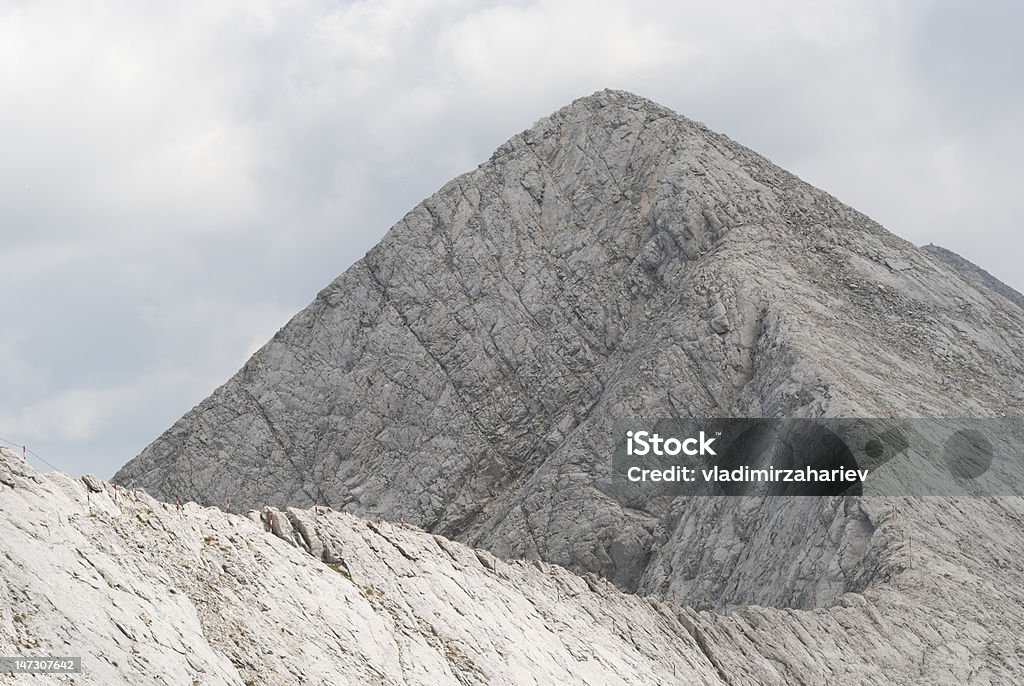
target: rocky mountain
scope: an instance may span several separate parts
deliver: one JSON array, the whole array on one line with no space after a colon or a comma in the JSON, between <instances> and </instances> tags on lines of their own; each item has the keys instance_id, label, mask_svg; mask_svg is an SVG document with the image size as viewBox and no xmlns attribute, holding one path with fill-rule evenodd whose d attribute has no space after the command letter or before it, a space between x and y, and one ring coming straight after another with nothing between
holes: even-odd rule
<instances>
[{"instance_id":1,"label":"rocky mountain","mask_svg":"<svg viewBox=\"0 0 1024 686\"><path fill-rule=\"evenodd\" d=\"M1024 312L858 213L720 134L630 93L604 91L576 101L508 141L478 168L450 182L404 217L375 248L327 287L231 378L120 471L114 482L141 486L157 497L250 507L327 505L372 518L399 519L509 558L538 559L601 575L627 591L656 592L675 601L718 607L751 604L817 608L867 586L881 557L867 517L858 503L682 499L643 511L623 505L608 488L614 420L633 417L1018 416L1024 403ZM772 548L771 565L758 555Z\"/></svg>"},{"instance_id":2,"label":"rocky mountain","mask_svg":"<svg viewBox=\"0 0 1024 686\"><path fill-rule=\"evenodd\" d=\"M0 509L5 523L0 551L0 654L82 656L82 673L68 677L68 684L710 684L1014 684L1024 675L1024 571L1019 554L1024 542L1023 499L847 499L839 507L853 509L879 553L879 563L861 591L840 594L828 609L781 609L752 605L723 612L625 593L595 575L578 576L545 562L507 561L404 524L362 519L322 507L308 510L267 508L240 516L189 503L180 507L88 477L77 479L58 473L38 474L13 453L0 448ZM816 582L837 559L827 557L790 569L787 584ZM745 543L715 531L694 531L690 539L724 552ZM806 508L768 526L814 526L813 513ZM767 569L779 558L763 548L757 552ZM761 580L751 573L751 586L773 583L769 569ZM851 533L825 523L837 540ZM0 674L0 683L21 683L17 676ZM755 524L757 515L747 514L741 528Z\"/></svg>"},{"instance_id":3,"label":"rocky mountain","mask_svg":"<svg viewBox=\"0 0 1024 686\"><path fill-rule=\"evenodd\" d=\"M1000 684L1024 681L1023 503L1020 497L675 497L635 506L612 488L613 424L628 418L775 417L1019 417L1024 406L1024 311L960 263L898 239L873 221L718 133L632 94L605 90L577 101L509 140L483 165L447 184L404 217L373 250L328 286L230 379L121 470L112 484L34 472L8 452L0 460L1 559L0 654L81 654L88 659L84 683L417 683Z\"/></svg>"},{"instance_id":4,"label":"rocky mountain","mask_svg":"<svg viewBox=\"0 0 1024 686\"><path fill-rule=\"evenodd\" d=\"M1024 309L1024 295L1001 281L974 263L947 249L933 244L921 246L921 249L954 269L976 286L981 286L995 292Z\"/></svg>"}]
</instances>

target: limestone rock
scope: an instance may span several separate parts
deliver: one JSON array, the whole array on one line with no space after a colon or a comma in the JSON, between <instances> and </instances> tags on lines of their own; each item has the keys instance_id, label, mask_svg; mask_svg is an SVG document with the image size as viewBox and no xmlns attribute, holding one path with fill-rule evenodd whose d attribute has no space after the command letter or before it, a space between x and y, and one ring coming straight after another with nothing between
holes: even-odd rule
<instances>
[{"instance_id":1,"label":"limestone rock","mask_svg":"<svg viewBox=\"0 0 1024 686\"><path fill-rule=\"evenodd\" d=\"M307 681L680 683L1021 683L1023 509L1020 498L887 500L874 498L676 498L637 510L621 504L609 490L613 421L632 417L789 416L962 417L1019 416L1024 405L1024 311L987 282L894 236L873 221L725 137L630 93L606 91L576 101L508 141L485 164L447 184L404 217L373 250L328 286L230 379L118 473L116 483L136 482L158 498L251 508L251 520L187 504L182 515L143 497L147 510L103 509L103 526L38 513L86 488L51 476L42 487L15 467L0 470L5 511L18 512L4 578L19 605L44 582L33 576L55 564L63 598L90 588L136 617L158 611L178 620L173 629L136 626L119 608L96 619L76 615L63 624L99 627L89 648L131 666L126 646L151 639L160 674L226 683L270 669L268 683L300 680L272 657L310 657ZM111 589L65 560L24 543L67 536ZM40 609L37 636L61 636L49 618L66 607L55 599ZM152 606L118 593L136 576ZM1 617L12 640L36 640ZM199 646L187 659L173 654L190 640Z\"/></svg>"},{"instance_id":2,"label":"limestone rock","mask_svg":"<svg viewBox=\"0 0 1024 686\"><path fill-rule=\"evenodd\" d=\"M273 512L273 532L247 518L188 503L179 511L138 491L123 491L115 502L106 488L92 494L84 482L56 472L40 477L18 458L0 448L0 468L17 476L16 486L0 485L0 507L5 525L0 562L0 655L82 656L83 672L74 683L123 684L535 684L723 683L678 616L600 581L589 582L554 566L500 561L456 543L387 521L377 524L328 510ZM338 561L320 560L316 540L339 553ZM14 676L0 674L0 683L14 683Z\"/></svg>"},{"instance_id":3,"label":"limestone rock","mask_svg":"<svg viewBox=\"0 0 1024 686\"><path fill-rule=\"evenodd\" d=\"M625 589L681 586L657 575L679 567L681 537L675 529L728 514L700 501L641 512L622 507L607 491L614 420L635 417L712 416L987 416L1019 413L1024 403L1024 312L985 288L967 283L947 267L852 209L721 135L633 94L605 91L577 101L509 140L482 166L452 181L405 216L373 250L327 287L236 374L119 472L115 482L136 482L158 497L220 504L228 497L244 508L332 505L363 516L406 521L507 557L539 559L607 577ZM859 527L856 511L821 502L802 515L842 529ZM859 572L847 569L833 579L828 599L856 585ZM774 502L751 507L767 521L781 521L787 506ZM806 587L773 597L807 597ZM754 537L774 534L752 526ZM809 557L816 547L792 552Z\"/></svg>"},{"instance_id":4,"label":"limestone rock","mask_svg":"<svg viewBox=\"0 0 1024 686\"><path fill-rule=\"evenodd\" d=\"M933 244L923 245L921 249L954 269L976 286L981 286L997 293L1024 309L1024 295L1001 281L982 268L959 255L949 250Z\"/></svg>"},{"instance_id":5,"label":"limestone rock","mask_svg":"<svg viewBox=\"0 0 1024 686\"><path fill-rule=\"evenodd\" d=\"M100 480L93 475L87 474L82 476L82 481L91 492L98 493L103 492L103 486Z\"/></svg>"},{"instance_id":6,"label":"limestone rock","mask_svg":"<svg viewBox=\"0 0 1024 686\"><path fill-rule=\"evenodd\" d=\"M1024 672L1024 571L1018 554L1024 544L1024 503L1019 499L832 499L830 520L811 543L819 555L793 556L787 566L774 565L770 547L744 546L753 525L779 530L780 521L761 524L756 505L736 521L722 499L715 499L720 517L697 524L687 518L685 541L718 560L668 575L674 586L660 595L695 598L706 589L731 605L716 613L707 601L686 603L625 593L591 573L581 577L543 562L507 561L401 523L369 521L324 508L268 510L263 522L186 502L180 510L138 491L90 493L83 481L56 472L40 476L13 454L0 448L0 473L10 474L15 485L0 485L0 508L5 524L0 563L0 654L83 656L83 670L74 683L331 684L794 684L878 684L1019 683ZM793 498L780 516L782 530L809 525L817 500ZM690 564L681 554L658 565ZM857 587L833 597L840 586ZM743 576L759 583L742 587Z\"/></svg>"}]
</instances>

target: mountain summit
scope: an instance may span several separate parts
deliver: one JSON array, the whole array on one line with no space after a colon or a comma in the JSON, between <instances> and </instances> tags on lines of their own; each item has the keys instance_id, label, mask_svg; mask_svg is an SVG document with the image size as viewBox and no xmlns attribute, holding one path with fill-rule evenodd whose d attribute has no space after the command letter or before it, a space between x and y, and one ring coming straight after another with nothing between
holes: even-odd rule
<instances>
[{"instance_id":1,"label":"mountain summit","mask_svg":"<svg viewBox=\"0 0 1024 686\"><path fill-rule=\"evenodd\" d=\"M676 501L656 510L627 509L608 493L613 420L631 417L819 417L996 416L1019 413L1024 403L1024 311L833 198L726 137L638 96L604 90L570 104L504 143L484 165L451 181L408 213L368 254L326 287L232 377L117 473L115 482L140 485L159 498L246 507L326 505L366 516L405 521L508 557L540 559L604 576L623 588L716 607L745 604L816 608L872 584L887 567L889 541L873 536L873 518L857 499L772 499L749 506L733 499Z\"/></svg>"},{"instance_id":2,"label":"mountain summit","mask_svg":"<svg viewBox=\"0 0 1024 686\"><path fill-rule=\"evenodd\" d=\"M1024 403L1024 315L1011 290L953 254L919 249L722 135L629 93L606 91L574 102L503 145L487 163L451 182L411 211L374 249L321 292L236 374L119 472L116 484L32 470L21 456L0 447L0 596L0 656L0 671L49 656L79 656L83 683L323 684L1002 684L1024 684L1024 500L1010 497L883 497L875 495L699 497L661 494L642 503L619 497L612 460L616 419L738 417L996 417L1019 414ZM989 447L983 476L1003 475L1022 442L956 433L957 440ZM941 462L937 454L906 442L924 472ZM878 451L851 439L861 458Z\"/></svg>"}]
</instances>

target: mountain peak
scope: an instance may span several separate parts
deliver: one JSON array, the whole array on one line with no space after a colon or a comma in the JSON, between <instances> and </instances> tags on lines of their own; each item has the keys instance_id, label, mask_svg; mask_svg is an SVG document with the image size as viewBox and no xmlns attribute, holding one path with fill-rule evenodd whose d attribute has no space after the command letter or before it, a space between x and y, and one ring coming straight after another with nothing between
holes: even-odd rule
<instances>
[{"instance_id":1,"label":"mountain peak","mask_svg":"<svg viewBox=\"0 0 1024 686\"><path fill-rule=\"evenodd\" d=\"M528 129L515 136L497 149L490 159L499 158L523 143L534 143L554 136L563 143L581 146L585 149L603 143L599 140L589 139L570 141L556 132L575 131L585 127L594 130L636 129L645 127L660 118L671 117L677 126L690 126L692 122L655 102L628 91L605 89L576 99L547 116L540 119Z\"/></svg>"},{"instance_id":2,"label":"mountain peak","mask_svg":"<svg viewBox=\"0 0 1024 686\"><path fill-rule=\"evenodd\" d=\"M926 419L936 450L908 440L899 429L840 442L853 461L899 449L914 459L894 473L957 480L969 497L705 497L627 492L612 465L622 420L736 417L982 417L1019 414L1024 403L1024 313L952 253L909 245L856 211L728 139L629 92L602 91L572 103L509 140L492 158L415 206L367 255L327 286L239 371L117 473L118 486L35 470L0 446L0 510L4 517L0 653L81 655L82 680L99 683L695 683L1022 683L1024 510L1018 497L983 497L993 476L1013 476L1015 440L973 431L943 432ZM798 446L831 453L836 444L790 436L778 452L754 450L757 456L792 464Z\"/></svg>"},{"instance_id":3,"label":"mountain peak","mask_svg":"<svg viewBox=\"0 0 1024 686\"><path fill-rule=\"evenodd\" d=\"M654 101L629 91L607 88L596 91L589 95L578 98L566 107L581 106L595 109L609 107L613 108L617 107L631 109L648 109L672 112Z\"/></svg>"},{"instance_id":4,"label":"mountain peak","mask_svg":"<svg viewBox=\"0 0 1024 686\"><path fill-rule=\"evenodd\" d=\"M400 518L506 556L538 558L605 576L626 590L660 588L665 573L657 555L702 555L656 541L655 522L679 512L641 512L616 501L604 489L611 463L613 422L632 417L989 416L1018 411L1024 403L1024 313L999 297L970 287L949 269L856 211L727 138L628 92L600 91L556 112L507 142L488 162L449 183L414 208L370 252L322 291L234 376L117 473L120 483L136 482L162 497L249 506L328 504L372 517ZM749 569L738 566L699 586L669 586L684 600L726 603ZM806 602L806 588L742 592L731 601L790 606ZM839 567L819 603L830 603L859 571ZM690 518L715 527L716 509L695 505Z\"/></svg>"}]
</instances>

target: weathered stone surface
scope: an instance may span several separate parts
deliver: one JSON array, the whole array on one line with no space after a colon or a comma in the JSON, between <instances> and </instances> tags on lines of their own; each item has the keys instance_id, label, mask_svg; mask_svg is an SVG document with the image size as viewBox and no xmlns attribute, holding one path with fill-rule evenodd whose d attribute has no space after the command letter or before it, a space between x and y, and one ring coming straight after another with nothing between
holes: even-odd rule
<instances>
[{"instance_id":1,"label":"weathered stone surface","mask_svg":"<svg viewBox=\"0 0 1024 686\"><path fill-rule=\"evenodd\" d=\"M1024 309L1024 295L998 279L982 268L959 255L949 250L933 244L929 244L921 247L921 249L954 269L976 286L981 286L995 292Z\"/></svg>"},{"instance_id":2,"label":"weathered stone surface","mask_svg":"<svg viewBox=\"0 0 1024 686\"><path fill-rule=\"evenodd\" d=\"M9 604L0 603L1 650L82 646L103 679L237 683L263 673L265 683L535 683L1021 683L1023 507L1020 499L693 498L662 502L642 511L623 507L607 489L614 419L683 416L1019 416L1024 405L1024 312L982 280L969 278L724 136L631 94L607 91L577 101L504 144L487 163L450 183L410 212L369 254L321 292L235 375L118 473L116 483L142 485L153 495L251 510L249 517L229 517L211 508L169 506L57 475L37 476L6 452L0 463L0 507L15 531L0 543Z\"/></svg>"},{"instance_id":3,"label":"weathered stone surface","mask_svg":"<svg viewBox=\"0 0 1024 686\"><path fill-rule=\"evenodd\" d=\"M242 507L334 505L368 517L403 518L430 531L485 547L500 557L540 559L609 578L625 590L664 588L678 598L712 602L720 584L695 581L711 572L749 589L757 580L737 558L737 569L706 571L717 553L684 544L684 531L721 531L720 522L752 512L760 521L784 522L790 505L687 502L644 513L621 507L602 485L610 470L613 419L640 416L985 416L1019 412L1024 403L1024 312L984 288L973 287L908 242L723 136L632 94L606 91L577 101L508 141L485 165L451 182L408 214L368 255L321 292L232 378L118 473L116 481L137 482L159 497L222 504L228 495ZM868 574L853 561L873 553L869 534L848 537L843 566L817 590L764 591L762 603L828 603ZM856 508L821 501L799 514L826 526L779 555L795 561L820 554L818 540L830 528L857 531L863 518ZM753 543L777 535L771 528L751 526ZM697 576L681 583L682 568Z\"/></svg>"},{"instance_id":4,"label":"weathered stone surface","mask_svg":"<svg viewBox=\"0 0 1024 686\"><path fill-rule=\"evenodd\" d=\"M330 684L834 684L1014 684L1024 675L1024 572L1019 553L1024 545L1024 503L1018 498L955 500L938 498L833 500L833 507L855 509L846 520L835 511L814 544L824 554L795 561L780 587L775 555L761 547L744 554L742 543L759 520L754 510L735 521L720 498L718 530L698 530L685 538L689 544L762 563L764 569L727 574L740 566L717 558L698 582L740 606L723 613L625 593L593 575L577 576L545 562L502 561L487 553L405 525L365 520L331 510L267 509L247 518L188 503L178 509L139 492L103 488L92 496L82 481L57 473L37 475L17 456L0 448L0 469L12 484L0 485L0 507L5 523L0 570L0 653L14 655L82 655L85 671L75 683ZM860 549L867 534L877 550L869 574L850 581L861 590L840 594L829 609L781 609L759 606L756 602L814 607L819 599L779 594L812 588L832 597L835 571L849 568L829 550ZM759 525L790 531L813 524L813 499L791 499L782 522ZM739 587L735 580L745 575L764 584ZM685 589L668 589L667 595L695 595ZM672 583L685 585L684 576L669 574Z\"/></svg>"},{"instance_id":5,"label":"weathered stone surface","mask_svg":"<svg viewBox=\"0 0 1024 686\"><path fill-rule=\"evenodd\" d=\"M0 655L82 655L84 672L75 683L98 684L536 684L618 684L723 683L674 611L656 611L646 599L623 594L603 580L581 578L552 565L501 561L456 543L384 521L379 525L334 511L269 511L273 532L247 518L188 503L179 511L140 492L89 491L84 482L56 472L39 477L15 454L0 448L0 466L15 485L0 485L0 509L4 522L0 561ZM320 546L334 550L338 561L327 560ZM15 683L16 677L0 674L0 683Z\"/></svg>"},{"instance_id":6,"label":"weathered stone surface","mask_svg":"<svg viewBox=\"0 0 1024 686\"><path fill-rule=\"evenodd\" d=\"M81 477L83 482L91 492L99 493L103 491L103 486L100 480L93 475L89 474L86 474Z\"/></svg>"}]
</instances>

